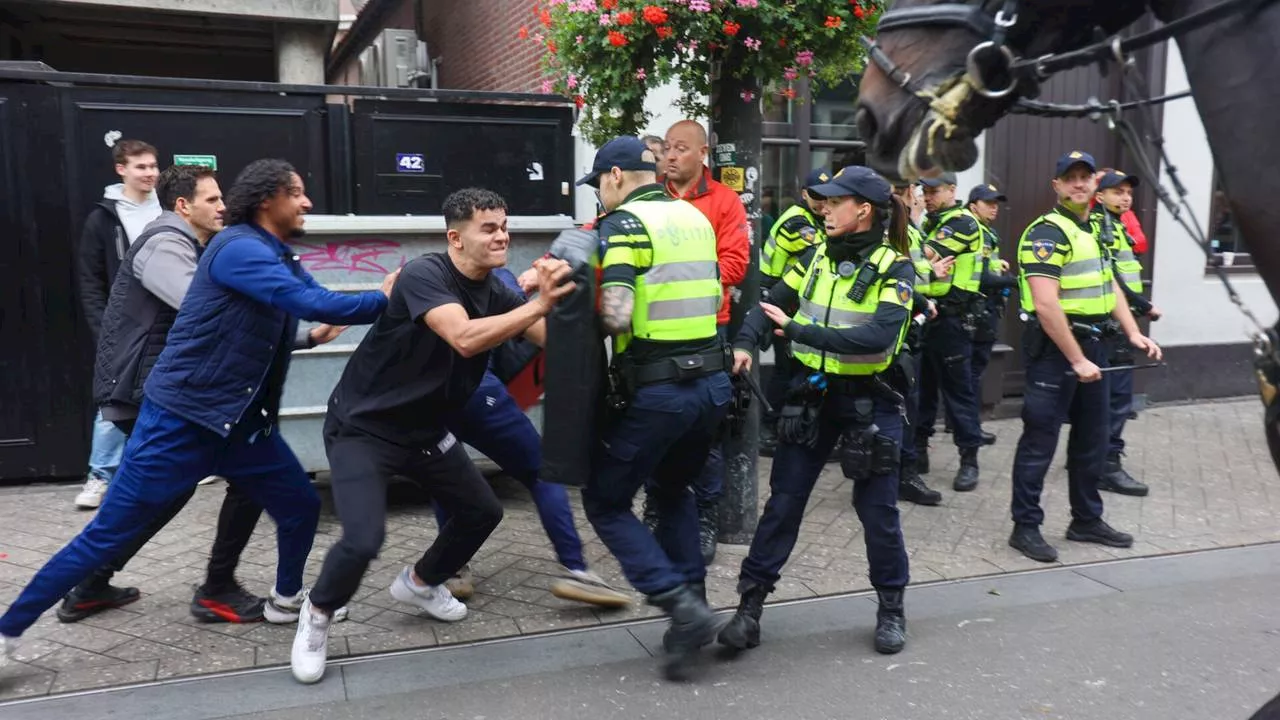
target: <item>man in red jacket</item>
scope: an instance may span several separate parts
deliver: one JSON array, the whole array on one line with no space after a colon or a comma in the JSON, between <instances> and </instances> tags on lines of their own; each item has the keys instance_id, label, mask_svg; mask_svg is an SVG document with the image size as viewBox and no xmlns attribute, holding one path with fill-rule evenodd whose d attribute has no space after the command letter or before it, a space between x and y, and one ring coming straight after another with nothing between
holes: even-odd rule
<instances>
[{"instance_id":1,"label":"man in red jacket","mask_svg":"<svg viewBox=\"0 0 1280 720\"><path fill-rule=\"evenodd\" d=\"M688 201L699 209L710 221L716 232L718 261L724 294L717 320L722 340L726 337L731 308L730 289L744 281L750 259L751 238L745 210L736 192L712 178L706 161L709 149L706 130L698 121L682 120L671 126L665 136L666 152L659 168L668 195ZM693 486L698 505L700 540L704 562L711 563L716 553L717 508L724 480L723 454L719 445L714 445L702 474ZM657 522L646 498L646 522Z\"/></svg>"}]
</instances>

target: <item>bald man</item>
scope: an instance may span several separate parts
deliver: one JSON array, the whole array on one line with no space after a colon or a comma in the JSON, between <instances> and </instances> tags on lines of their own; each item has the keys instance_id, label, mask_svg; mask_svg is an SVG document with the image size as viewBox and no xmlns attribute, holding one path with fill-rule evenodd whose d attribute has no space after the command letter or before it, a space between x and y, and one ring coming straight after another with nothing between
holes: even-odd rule
<instances>
[{"instance_id":1,"label":"bald man","mask_svg":"<svg viewBox=\"0 0 1280 720\"><path fill-rule=\"evenodd\" d=\"M707 132L701 123L693 120L682 120L670 126L665 137L665 154L659 168L667 193L673 197L686 200L696 206L711 223L716 232L718 261L724 293L717 320L720 335L724 340L730 315L729 288L739 285L745 278L750 256L750 238L745 210L736 192L712 178L706 163L709 150ZM700 540L704 562L708 564L714 561L718 528L717 507L724 481L724 466L722 449L717 443L712 449L701 477L692 485L698 505ZM656 523L656 516L646 496L645 509L646 522Z\"/></svg>"}]
</instances>

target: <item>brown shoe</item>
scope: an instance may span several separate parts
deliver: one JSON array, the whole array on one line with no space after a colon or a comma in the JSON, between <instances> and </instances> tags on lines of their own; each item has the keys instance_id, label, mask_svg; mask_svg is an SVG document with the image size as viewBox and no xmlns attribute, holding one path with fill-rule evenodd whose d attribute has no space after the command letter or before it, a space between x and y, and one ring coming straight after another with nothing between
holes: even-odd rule
<instances>
[{"instance_id":1,"label":"brown shoe","mask_svg":"<svg viewBox=\"0 0 1280 720\"><path fill-rule=\"evenodd\" d=\"M472 573L469 565L464 565L458 573L444 583L445 586L457 600L464 601L471 598L474 594L474 586Z\"/></svg>"}]
</instances>

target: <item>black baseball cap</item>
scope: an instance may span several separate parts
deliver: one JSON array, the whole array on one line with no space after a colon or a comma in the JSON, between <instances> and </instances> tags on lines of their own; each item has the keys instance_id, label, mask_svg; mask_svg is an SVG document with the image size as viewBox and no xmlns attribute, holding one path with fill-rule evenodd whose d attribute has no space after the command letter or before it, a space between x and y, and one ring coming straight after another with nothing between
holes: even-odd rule
<instances>
[{"instance_id":1,"label":"black baseball cap","mask_svg":"<svg viewBox=\"0 0 1280 720\"><path fill-rule=\"evenodd\" d=\"M842 168L826 183L807 188L811 193L825 198L847 196L856 196L878 206L888 206L891 202L892 189L888 181L867 167L855 165Z\"/></svg>"},{"instance_id":2,"label":"black baseball cap","mask_svg":"<svg viewBox=\"0 0 1280 720\"><path fill-rule=\"evenodd\" d=\"M827 183L831 180L831 173L824 168L815 168L808 173L802 186L805 190Z\"/></svg>"},{"instance_id":3,"label":"black baseball cap","mask_svg":"<svg viewBox=\"0 0 1280 720\"><path fill-rule=\"evenodd\" d=\"M1092 155L1086 152L1080 151L1072 151L1061 156L1057 162L1055 169L1055 177L1059 178L1066 174L1069 169L1078 164L1085 165L1092 173L1097 171L1096 163Z\"/></svg>"},{"instance_id":4,"label":"black baseball cap","mask_svg":"<svg viewBox=\"0 0 1280 720\"><path fill-rule=\"evenodd\" d=\"M993 185L989 184L984 184L973 187L969 193L968 202L969 204L979 201L1007 201L1007 197Z\"/></svg>"},{"instance_id":5,"label":"black baseball cap","mask_svg":"<svg viewBox=\"0 0 1280 720\"><path fill-rule=\"evenodd\" d=\"M1100 190L1116 187L1123 183L1128 182L1131 186L1136 188L1140 183L1138 176L1129 175L1119 170L1113 170L1104 174L1100 180L1097 188Z\"/></svg>"},{"instance_id":6,"label":"black baseball cap","mask_svg":"<svg viewBox=\"0 0 1280 720\"><path fill-rule=\"evenodd\" d=\"M924 178L920 179L919 183L924 186L933 188L945 185L956 185L957 181L956 174L949 172L945 172L937 178Z\"/></svg>"},{"instance_id":7,"label":"black baseball cap","mask_svg":"<svg viewBox=\"0 0 1280 720\"><path fill-rule=\"evenodd\" d=\"M576 185L588 184L594 187L598 185L598 176L615 168L626 171L646 171L656 172L656 163L652 153L640 138L632 136L622 136L610 140L597 151L593 163L591 172L577 181Z\"/></svg>"}]
</instances>

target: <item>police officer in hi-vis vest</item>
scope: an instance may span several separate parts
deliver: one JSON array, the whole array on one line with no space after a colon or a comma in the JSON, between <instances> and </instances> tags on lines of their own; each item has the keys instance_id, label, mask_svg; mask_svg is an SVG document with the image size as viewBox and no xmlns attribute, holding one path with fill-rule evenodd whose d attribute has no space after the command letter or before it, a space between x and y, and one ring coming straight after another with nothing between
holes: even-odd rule
<instances>
[{"instance_id":1,"label":"police officer in hi-vis vest","mask_svg":"<svg viewBox=\"0 0 1280 720\"><path fill-rule=\"evenodd\" d=\"M1109 255L1095 235L1089 220L1089 205L1096 188L1094 160L1090 154L1075 150L1059 158L1052 184L1059 201L1054 209L1033 221L1019 240L1019 268L1022 316L1027 320L1023 338L1025 372L1023 431L1018 443L1012 474L1012 518L1015 526L1008 543L1034 561L1054 562L1059 553L1043 539L1040 529L1044 515L1039 503L1044 480L1054 455L1063 419L1070 421L1067 466L1072 519L1066 531L1067 540L1130 548L1134 537L1114 529L1102 519L1103 503L1097 487L1108 448L1109 424L1108 382L1102 370L1107 364L1110 337L1121 332L1132 346L1159 360L1161 348L1141 333L1113 274Z\"/></svg>"},{"instance_id":2,"label":"police officer in hi-vis vest","mask_svg":"<svg viewBox=\"0 0 1280 720\"><path fill-rule=\"evenodd\" d=\"M808 498L834 444L842 438L841 470L852 481L852 501L863 527L871 579L880 599L874 645L881 653L897 653L906 644L903 592L908 582L908 562L896 504L904 395L909 381L898 361L912 305L914 271L908 253L907 212L884 179L865 167L850 165L810 192L827 198L823 216L828 239L808 262L797 263L747 317L735 341L734 372L750 370L750 348L756 347L762 334L770 331L789 338L800 369L792 376L779 427L779 441L770 478L770 494L739 576L740 604L734 617L719 635L720 643L737 651L759 645L762 606L794 548Z\"/></svg>"},{"instance_id":3,"label":"police officer in hi-vis vest","mask_svg":"<svg viewBox=\"0 0 1280 720\"><path fill-rule=\"evenodd\" d=\"M924 323L937 317L936 305L928 295L935 282L941 285L954 263L954 259L944 261L926 247L923 234L916 224L918 220L915 209L922 206L917 196L916 185L894 185L893 192L911 212L907 228L909 243L909 254L915 271L912 315L903 349L910 357L913 367L913 381L906 396L905 420L900 462L898 499L920 505L935 506L941 502L942 494L928 487L921 476L914 439L914 429L918 421L919 394L918 389L923 353L923 333Z\"/></svg>"},{"instance_id":4,"label":"police officer in hi-vis vest","mask_svg":"<svg viewBox=\"0 0 1280 720\"><path fill-rule=\"evenodd\" d=\"M948 173L936 178L922 180L925 203L929 213L923 228L928 246L944 258L955 257L955 263L949 276L928 291L937 303L939 318L926 327L924 363L920 388L919 424L916 428L917 456L927 457L928 438L932 436L938 408L939 390L945 398L945 411L952 421L954 440L960 456L960 465L953 482L953 489L961 492L975 490L979 479L977 455L981 445L994 443L995 437L983 433L980 423L980 407L972 385L972 338L976 328L975 319L986 301L981 291L983 248L980 224L968 209L957 201L954 174Z\"/></svg>"},{"instance_id":5,"label":"police officer in hi-vis vest","mask_svg":"<svg viewBox=\"0 0 1280 720\"><path fill-rule=\"evenodd\" d=\"M1135 244L1119 218L1132 207L1133 190L1138 184L1138 178L1106 167L1100 174L1096 201L1091 218L1096 234L1109 249L1114 273L1133 313L1156 321L1161 315L1161 311L1143 296L1142 267L1135 253ZM1133 370L1116 370L1109 373L1110 407L1110 444L1099 489L1134 496L1146 496L1149 491L1148 486L1133 478L1123 467L1121 461L1125 446L1123 431L1133 409ZM1132 353L1123 339L1116 338L1109 361L1114 366L1133 365Z\"/></svg>"},{"instance_id":6,"label":"police officer in hi-vis vest","mask_svg":"<svg viewBox=\"0 0 1280 720\"><path fill-rule=\"evenodd\" d=\"M582 492L584 510L596 533L618 560L629 582L671 618L671 627L664 639L666 674L673 679L684 679L701 647L714 639L718 623L706 603L697 511L689 486L703 468L718 425L727 413L732 395L726 346L717 336L716 317L721 297L715 233L708 219L691 203L669 197L656 181L655 156L638 138L620 136L598 150L590 173L578 182L596 187L606 214L596 223L603 249L599 321L613 340L612 368L624 390L613 406L616 411L602 431L591 474ZM633 497L650 477L649 493L657 508L658 522L652 534L633 512Z\"/></svg>"},{"instance_id":7,"label":"police officer in hi-vis vest","mask_svg":"<svg viewBox=\"0 0 1280 720\"><path fill-rule=\"evenodd\" d=\"M830 173L825 168L816 168L809 173L800 192L800 202L787 208L769 230L769 236L761 250L760 267L761 290L771 289L805 253L827 239L823 228L822 211L824 200L810 194L809 188L825 183L830 179ZM790 356L790 342L781 337L767 337L762 339L767 345L771 340L774 353L774 370L765 389L766 397L774 413L762 413L760 427L760 455L772 457L777 444L776 429L778 417L777 412L783 403L794 360Z\"/></svg>"}]
</instances>

